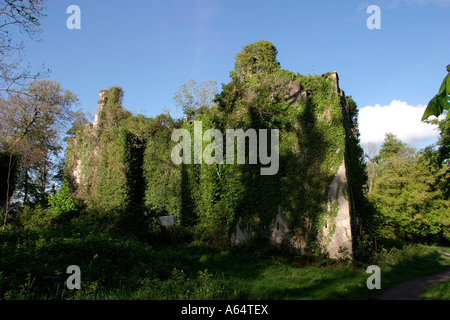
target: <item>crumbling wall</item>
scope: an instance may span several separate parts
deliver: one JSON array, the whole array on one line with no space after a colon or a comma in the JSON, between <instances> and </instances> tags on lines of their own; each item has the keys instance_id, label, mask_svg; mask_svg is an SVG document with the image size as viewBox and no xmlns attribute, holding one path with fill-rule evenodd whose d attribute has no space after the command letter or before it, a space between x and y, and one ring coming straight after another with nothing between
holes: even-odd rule
<instances>
[{"instance_id":1,"label":"crumbling wall","mask_svg":"<svg viewBox=\"0 0 450 320\"><path fill-rule=\"evenodd\" d=\"M351 208L348 199L346 170L345 166L345 162L343 162L338 171L329 188L328 195L328 214L325 221L323 231L319 236L319 240L324 252L328 253L331 258L346 258L351 257L353 252L352 245L351 218Z\"/></svg>"},{"instance_id":2,"label":"crumbling wall","mask_svg":"<svg viewBox=\"0 0 450 320\"><path fill-rule=\"evenodd\" d=\"M108 93L114 93L120 89L114 88L110 90L100 90L99 95L99 102L94 122L88 125L79 132L73 140L69 141L66 153L67 174L75 189L75 197L90 207L107 210L118 209L124 209L128 203L130 189L127 177L131 167L127 158L129 151L129 133L126 127L120 126L110 114L108 102Z\"/></svg>"},{"instance_id":3,"label":"crumbling wall","mask_svg":"<svg viewBox=\"0 0 450 320\"><path fill-rule=\"evenodd\" d=\"M304 227L299 230L290 230L287 222L289 218L280 204L278 207L278 212L274 213L274 219L270 227L269 238L272 245L280 247L284 246L291 250L303 253L323 253L334 259L351 259L353 255L353 245L351 219L352 210L347 187L348 180L344 153L347 151L337 148L334 152L337 159L342 159L338 167L331 168L334 172L332 181L322 190L328 195L324 202L326 212L321 218L317 219L309 217L303 220ZM296 103L304 103L313 92L304 88L300 83L290 82L288 89L287 100ZM342 117L346 116L345 94L339 87L339 78L337 72L329 72L326 77L332 82L333 94L340 98L338 107L342 109ZM238 224L231 236L231 241L236 244L243 243L249 240L251 231ZM329 110L325 109L318 117L319 121L331 121L332 114L331 109L337 106L330 105ZM343 119L340 138L344 147L346 138L343 126L347 119ZM306 157L307 150L302 150L301 146L298 146L297 155L300 159ZM298 187L302 184L308 185L308 181L300 181ZM318 231L313 233L313 228ZM329 130L335 130L331 126Z\"/></svg>"}]
</instances>

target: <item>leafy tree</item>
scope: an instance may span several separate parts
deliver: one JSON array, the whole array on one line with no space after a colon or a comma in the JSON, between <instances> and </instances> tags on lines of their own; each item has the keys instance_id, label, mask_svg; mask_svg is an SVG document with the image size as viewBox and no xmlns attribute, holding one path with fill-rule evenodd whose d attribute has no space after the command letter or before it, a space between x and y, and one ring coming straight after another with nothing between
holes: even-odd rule
<instances>
[{"instance_id":1,"label":"leafy tree","mask_svg":"<svg viewBox=\"0 0 450 320\"><path fill-rule=\"evenodd\" d=\"M199 85L195 80L191 79L180 87L176 93L174 97L174 101L177 108L182 108L184 114L191 118L196 114L203 113L207 112L214 104L214 100L216 95L218 91L217 87L217 83L214 81L209 81L201 82Z\"/></svg>"},{"instance_id":2,"label":"leafy tree","mask_svg":"<svg viewBox=\"0 0 450 320\"><path fill-rule=\"evenodd\" d=\"M406 158L413 157L415 153L415 150L399 139L395 135L391 133L387 133L378 155L374 158L377 163L381 163L387 160L393 156L398 156L402 158Z\"/></svg>"},{"instance_id":3,"label":"leafy tree","mask_svg":"<svg viewBox=\"0 0 450 320\"><path fill-rule=\"evenodd\" d=\"M2 129L0 133L0 146L3 151L19 153L21 157L18 180L18 191L20 191L22 203L46 201L46 191L50 178L50 173L54 166L55 160L62 148L61 133L65 130L66 126L73 118L74 114L71 108L78 100L74 94L67 90L62 89L59 83L41 80L32 83L24 93L11 94L7 99L0 99L0 125ZM8 212L8 203L5 212L5 222Z\"/></svg>"},{"instance_id":4,"label":"leafy tree","mask_svg":"<svg viewBox=\"0 0 450 320\"><path fill-rule=\"evenodd\" d=\"M436 144L427 147L422 153L423 160L428 164L430 172L436 176L437 180L436 188L441 189L445 199L450 200L450 121L447 114L446 118L441 120L437 119L434 119L430 122L437 124L440 130L440 136Z\"/></svg>"},{"instance_id":5,"label":"leafy tree","mask_svg":"<svg viewBox=\"0 0 450 320\"><path fill-rule=\"evenodd\" d=\"M421 154L416 154L414 149L408 146L393 135L388 133L380 151L377 173L372 192L369 194L369 198L379 210L381 223L381 231L385 236L414 241L441 241L450 240L448 231L449 225L449 208L450 202L446 200L441 189L437 187L438 183L438 177Z\"/></svg>"},{"instance_id":6,"label":"leafy tree","mask_svg":"<svg viewBox=\"0 0 450 320\"><path fill-rule=\"evenodd\" d=\"M438 162L442 164L443 163L445 163L450 164L450 119L447 114L446 118L443 120L439 122L440 136L437 142L438 150Z\"/></svg>"},{"instance_id":7,"label":"leafy tree","mask_svg":"<svg viewBox=\"0 0 450 320\"><path fill-rule=\"evenodd\" d=\"M86 114L79 110L74 113L74 119L71 126L67 132L67 135L66 140L69 139L74 139L79 131L83 130L90 122Z\"/></svg>"},{"instance_id":8,"label":"leafy tree","mask_svg":"<svg viewBox=\"0 0 450 320\"><path fill-rule=\"evenodd\" d=\"M373 185L373 182L376 177L377 171L376 161L375 160L378 152L378 148L376 144L372 142L367 142L364 147L365 151L364 157L365 156L367 162L366 167L367 175L368 193L370 193L372 189Z\"/></svg>"},{"instance_id":9,"label":"leafy tree","mask_svg":"<svg viewBox=\"0 0 450 320\"><path fill-rule=\"evenodd\" d=\"M77 210L77 205L74 200L72 196L71 189L69 182L65 180L62 185L62 186L59 190L55 192L55 194L49 197L49 203L50 207L57 210L61 212L68 212Z\"/></svg>"}]
</instances>

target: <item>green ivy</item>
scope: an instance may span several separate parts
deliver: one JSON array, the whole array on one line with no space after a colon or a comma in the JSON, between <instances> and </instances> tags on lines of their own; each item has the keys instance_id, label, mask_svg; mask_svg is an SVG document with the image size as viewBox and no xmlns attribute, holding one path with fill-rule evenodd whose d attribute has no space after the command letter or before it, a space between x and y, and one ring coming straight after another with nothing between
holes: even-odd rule
<instances>
[{"instance_id":1,"label":"green ivy","mask_svg":"<svg viewBox=\"0 0 450 320\"><path fill-rule=\"evenodd\" d=\"M71 188L69 183L66 179L63 184L59 190L53 195L49 197L49 201L48 202L51 208L63 212L77 211L78 207L75 201L72 196Z\"/></svg>"}]
</instances>

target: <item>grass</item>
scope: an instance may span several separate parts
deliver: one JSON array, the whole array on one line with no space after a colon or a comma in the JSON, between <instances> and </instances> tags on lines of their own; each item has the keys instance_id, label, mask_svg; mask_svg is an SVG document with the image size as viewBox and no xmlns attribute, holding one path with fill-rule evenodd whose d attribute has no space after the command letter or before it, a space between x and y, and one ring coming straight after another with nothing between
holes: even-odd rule
<instances>
[{"instance_id":1,"label":"grass","mask_svg":"<svg viewBox=\"0 0 450 320\"><path fill-rule=\"evenodd\" d=\"M134 240L93 235L69 238L47 237L21 234L6 236L0 242L0 299L20 299L57 300L61 299L100 300L242 300L357 300L376 299L385 290L397 284L426 275L450 269L450 260L438 252L449 249L419 245L408 245L384 250L370 262L362 263L339 262L320 257L313 258L296 255L286 255L269 249L255 250L249 247L232 248L220 250L200 244L176 244L168 246L153 246ZM68 277L65 268L71 264L79 264L82 273L80 290L68 290L63 283ZM381 290L367 288L366 281L371 274L366 273L367 267L372 264L379 265L381 272ZM444 296L449 287L444 285L425 297Z\"/></svg>"},{"instance_id":2,"label":"grass","mask_svg":"<svg viewBox=\"0 0 450 320\"><path fill-rule=\"evenodd\" d=\"M437 283L439 284L434 285L427 289L420 295L419 299L422 300L450 300L450 281L446 281L448 282Z\"/></svg>"},{"instance_id":3,"label":"grass","mask_svg":"<svg viewBox=\"0 0 450 320\"><path fill-rule=\"evenodd\" d=\"M376 299L382 291L402 282L450 268L450 261L442 257L438 252L439 248L416 245L411 245L401 249L391 250L384 255L381 261L376 262L381 268L381 290L368 290L366 283L368 278L371 274L366 273L367 265L342 263L324 260L312 261L306 261L300 257L292 257L287 259L279 256L264 260L252 266L244 264L229 266L230 274L240 283L241 294L247 299L261 299L330 300L334 299L345 300ZM241 269L253 268L253 273Z\"/></svg>"}]
</instances>

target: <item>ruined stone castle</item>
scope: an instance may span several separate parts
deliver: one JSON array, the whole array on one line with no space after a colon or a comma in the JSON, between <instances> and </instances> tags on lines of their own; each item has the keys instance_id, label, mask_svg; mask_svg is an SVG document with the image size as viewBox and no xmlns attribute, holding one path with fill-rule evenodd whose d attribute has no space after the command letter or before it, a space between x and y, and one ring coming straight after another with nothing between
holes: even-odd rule
<instances>
[{"instance_id":1,"label":"ruined stone castle","mask_svg":"<svg viewBox=\"0 0 450 320\"><path fill-rule=\"evenodd\" d=\"M269 109L260 109L251 102L258 98L258 89L245 89L239 96L240 104L234 102L234 109L226 111L227 96L222 96L223 112L226 121L238 121L260 117L265 121L270 121L277 116L282 120L290 116L294 119L286 124L281 139L282 172L271 180L253 178L243 167L209 166L203 165L197 169L192 166L176 166L170 162L170 153L173 143L169 139L175 125L191 128L191 123L187 120L170 125L166 118L148 119L131 116L120 109L120 99L112 101L111 90L100 90L99 102L94 122L77 135L69 144L67 155L68 171L74 186L76 197L87 205L104 210L127 212L129 207L139 203L148 216L174 215L175 222L194 232L213 230L215 239L226 234L229 244L236 245L247 242L254 236L255 230L265 235L274 246L285 247L305 254L311 251L311 244L314 243L314 253L326 253L333 259L352 258L354 241L353 231L356 218L350 161L356 154L351 154L349 146L358 144L358 134L350 100L340 88L337 72L330 72L319 77L289 76L284 83L275 77L282 94L277 100L271 94L269 102L276 106L282 105L282 116L275 112L272 118L265 116ZM240 182L249 176L254 186L276 186L268 189L271 194L266 197L258 193L258 187L248 187ZM107 125L105 121L109 121L115 125Z\"/></svg>"}]
</instances>

